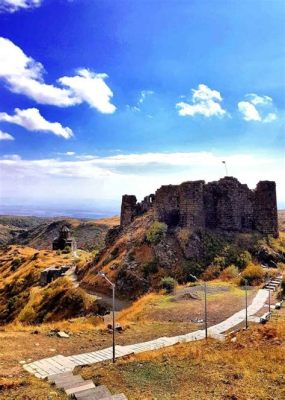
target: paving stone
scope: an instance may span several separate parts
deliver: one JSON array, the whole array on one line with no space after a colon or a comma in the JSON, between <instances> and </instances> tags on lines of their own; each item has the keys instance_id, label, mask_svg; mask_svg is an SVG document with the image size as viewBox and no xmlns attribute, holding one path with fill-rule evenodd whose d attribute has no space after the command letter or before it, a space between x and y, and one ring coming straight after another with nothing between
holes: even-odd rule
<instances>
[{"instance_id":1,"label":"paving stone","mask_svg":"<svg viewBox=\"0 0 285 400\"><path fill-rule=\"evenodd\" d=\"M83 378L79 375L77 376L73 376L72 379L65 380L57 382L56 383L56 387L60 389L64 389L64 390L72 388L80 384L85 382Z\"/></svg>"},{"instance_id":2,"label":"paving stone","mask_svg":"<svg viewBox=\"0 0 285 400\"><path fill-rule=\"evenodd\" d=\"M48 381L53 382L57 382L55 381L60 380L66 377L70 377L70 378L74 376L72 372L66 372L62 373L51 375L48 377Z\"/></svg>"},{"instance_id":3,"label":"paving stone","mask_svg":"<svg viewBox=\"0 0 285 400\"><path fill-rule=\"evenodd\" d=\"M82 391L75 394L75 399L78 400L100 400L104 397L112 396L111 395L111 393L107 387L103 385L102 385L95 387L95 388Z\"/></svg>"},{"instance_id":4,"label":"paving stone","mask_svg":"<svg viewBox=\"0 0 285 400\"><path fill-rule=\"evenodd\" d=\"M82 391L85 390L95 388L93 381L89 380L87 380L82 383L80 383L76 385L72 388L70 388L65 391L67 395L71 395Z\"/></svg>"},{"instance_id":5,"label":"paving stone","mask_svg":"<svg viewBox=\"0 0 285 400\"><path fill-rule=\"evenodd\" d=\"M102 398L99 400L127 400L127 397L123 394L117 394L107 397Z\"/></svg>"}]
</instances>

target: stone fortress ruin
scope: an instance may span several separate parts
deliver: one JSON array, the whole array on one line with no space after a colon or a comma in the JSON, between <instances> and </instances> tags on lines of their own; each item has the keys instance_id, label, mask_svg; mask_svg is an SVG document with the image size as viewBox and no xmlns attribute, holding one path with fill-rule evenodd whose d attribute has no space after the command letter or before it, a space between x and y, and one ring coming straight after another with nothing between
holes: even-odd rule
<instances>
[{"instance_id":1,"label":"stone fortress ruin","mask_svg":"<svg viewBox=\"0 0 285 400\"><path fill-rule=\"evenodd\" d=\"M185 182L179 185L166 185L159 188L155 193L148 196L141 202L137 202L136 195L123 195L122 199L120 229L127 226L136 218L152 208L156 220L166 223L170 227L183 227L191 229L218 229L228 231L246 232L257 231L262 234L277 237L278 233L276 190L275 181L260 181L254 190L249 189L246 184L242 184L234 177L227 176L217 181L206 183L202 180Z\"/></svg>"}]
</instances>

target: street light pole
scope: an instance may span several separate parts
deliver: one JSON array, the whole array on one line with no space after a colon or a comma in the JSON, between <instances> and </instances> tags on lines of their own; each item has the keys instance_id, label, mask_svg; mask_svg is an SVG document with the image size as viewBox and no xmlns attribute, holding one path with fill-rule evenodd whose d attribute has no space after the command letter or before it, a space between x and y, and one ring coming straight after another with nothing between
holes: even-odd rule
<instances>
[{"instance_id":1,"label":"street light pole","mask_svg":"<svg viewBox=\"0 0 285 400\"><path fill-rule=\"evenodd\" d=\"M204 285L204 292L205 308L205 337L207 341L208 335L208 323L207 306L207 285L205 280Z\"/></svg>"},{"instance_id":2,"label":"street light pole","mask_svg":"<svg viewBox=\"0 0 285 400\"><path fill-rule=\"evenodd\" d=\"M247 285L248 287L248 282L246 278L245 280L245 298L246 318L245 320L246 324L246 329L248 329L248 295L247 291L248 289Z\"/></svg>"},{"instance_id":3,"label":"street light pole","mask_svg":"<svg viewBox=\"0 0 285 400\"><path fill-rule=\"evenodd\" d=\"M105 274L101 272L99 272L98 275L102 277L111 285L112 289L112 328L112 343L113 353L112 360L114 364L115 362L115 284L109 280Z\"/></svg>"}]
</instances>

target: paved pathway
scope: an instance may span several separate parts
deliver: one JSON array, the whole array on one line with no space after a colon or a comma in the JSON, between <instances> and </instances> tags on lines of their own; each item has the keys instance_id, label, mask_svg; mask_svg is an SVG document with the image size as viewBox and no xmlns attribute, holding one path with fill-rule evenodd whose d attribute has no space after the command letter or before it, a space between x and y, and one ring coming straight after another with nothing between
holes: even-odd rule
<instances>
[{"instance_id":1,"label":"paved pathway","mask_svg":"<svg viewBox=\"0 0 285 400\"><path fill-rule=\"evenodd\" d=\"M97 351L69 356L65 356L59 355L23 365L24 369L33 374L39 378L45 378L52 375L61 373L71 371L78 365L87 365L112 359L112 347ZM188 334L171 337L163 337L150 341L124 346L116 345L116 357L122 357L126 355L138 353L157 349L173 345L177 343L189 342L205 338L205 330L199 330ZM209 328L208 331L209 336L218 337L223 333L241 323L245 318L245 308L222 322ZM260 289L257 293L252 303L248 307L248 317L254 316L264 305L268 297L268 290Z\"/></svg>"}]
</instances>

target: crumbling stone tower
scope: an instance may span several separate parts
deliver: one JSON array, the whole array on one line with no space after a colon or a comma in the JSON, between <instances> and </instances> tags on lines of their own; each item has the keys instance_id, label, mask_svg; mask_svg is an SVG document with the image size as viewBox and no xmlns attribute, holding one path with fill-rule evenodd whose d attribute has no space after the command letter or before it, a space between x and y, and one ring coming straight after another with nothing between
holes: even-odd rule
<instances>
[{"instance_id":1,"label":"crumbling stone tower","mask_svg":"<svg viewBox=\"0 0 285 400\"><path fill-rule=\"evenodd\" d=\"M158 189L155 194L145 197L141 203L137 203L136 196L124 195L122 200L121 217L121 227L123 228L131 223L137 217L153 207L155 219L165 223L171 227L186 227L190 229L218 229L228 231L246 232L255 231L268 235L278 236L276 189L275 181L260 181L255 190L250 190L247 185L240 183L235 177L226 177L217 181L206 184L205 181L193 181L185 182L180 185L165 185Z\"/></svg>"}]
</instances>

